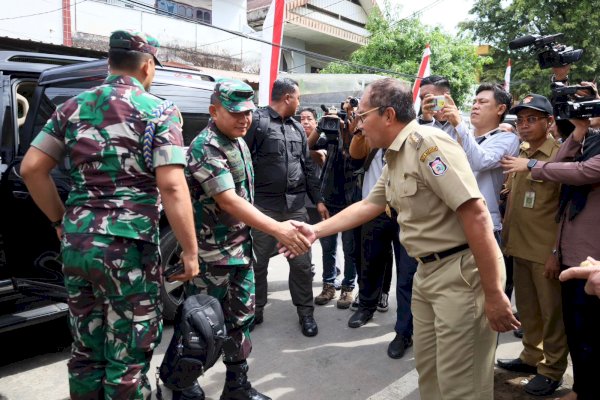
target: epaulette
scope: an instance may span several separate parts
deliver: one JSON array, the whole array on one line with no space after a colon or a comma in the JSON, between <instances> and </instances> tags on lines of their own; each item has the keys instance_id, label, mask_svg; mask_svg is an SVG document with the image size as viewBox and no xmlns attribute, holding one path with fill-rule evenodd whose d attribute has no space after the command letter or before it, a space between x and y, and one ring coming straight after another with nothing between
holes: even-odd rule
<instances>
[{"instance_id":1,"label":"epaulette","mask_svg":"<svg viewBox=\"0 0 600 400\"><path fill-rule=\"evenodd\" d=\"M418 150L421 146L424 140L424 138L417 132L411 132L408 138L411 144L413 144L416 150L417 149Z\"/></svg>"}]
</instances>

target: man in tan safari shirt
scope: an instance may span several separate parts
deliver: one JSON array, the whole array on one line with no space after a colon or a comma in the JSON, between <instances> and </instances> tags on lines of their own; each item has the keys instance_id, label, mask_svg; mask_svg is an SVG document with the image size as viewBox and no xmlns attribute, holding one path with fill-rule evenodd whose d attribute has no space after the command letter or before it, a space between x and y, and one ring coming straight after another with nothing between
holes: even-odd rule
<instances>
[{"instance_id":1,"label":"man in tan safari shirt","mask_svg":"<svg viewBox=\"0 0 600 400\"><path fill-rule=\"evenodd\" d=\"M293 222L310 241L360 225L379 215L388 205L397 211L402 234L400 240L410 255L419 261L413 287L412 310L414 317L414 346L421 398L429 400L442 399L493 400L493 366L497 331L508 331L520 326L512 314L510 303L503 291L505 277L502 255L493 235L492 222L464 152L448 135L437 129L419 125L416 121L410 89L397 80L386 78L368 85L359 105L359 126L372 148L387 148L385 166L381 177L367 198L329 219L314 225Z\"/></svg>"}]
</instances>

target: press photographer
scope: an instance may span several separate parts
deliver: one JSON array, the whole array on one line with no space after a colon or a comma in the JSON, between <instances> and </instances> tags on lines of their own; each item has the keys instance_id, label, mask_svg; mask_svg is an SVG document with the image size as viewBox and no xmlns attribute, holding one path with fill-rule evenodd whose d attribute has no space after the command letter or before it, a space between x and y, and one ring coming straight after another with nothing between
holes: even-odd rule
<instances>
[{"instance_id":1,"label":"press photographer","mask_svg":"<svg viewBox=\"0 0 600 400\"><path fill-rule=\"evenodd\" d=\"M312 150L327 149L327 157L321 177L321 194L331 217L356 201L356 178L353 172L360 167L363 162L354 160L350 157L349 150L352 134L355 130L356 126L353 115L353 111L358 104L358 99L350 98L341 104L341 111L334 107L321 106L327 114L320 119L317 129L321 136ZM344 255L344 276L341 286L341 293L337 304L337 308L349 308L353 300L353 292L355 285L356 271L358 259L356 252L359 249L355 245L360 238L359 231L351 230L342 233L342 240ZM320 239L323 253L323 290L315 299L315 304L324 305L336 297L336 289L338 285L336 269L337 234Z\"/></svg>"}]
</instances>

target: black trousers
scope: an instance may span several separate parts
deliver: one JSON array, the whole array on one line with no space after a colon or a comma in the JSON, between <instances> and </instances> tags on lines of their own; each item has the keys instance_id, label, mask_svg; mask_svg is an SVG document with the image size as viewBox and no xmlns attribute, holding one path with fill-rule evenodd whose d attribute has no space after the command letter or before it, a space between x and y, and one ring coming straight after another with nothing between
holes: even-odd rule
<instances>
[{"instance_id":1,"label":"black trousers","mask_svg":"<svg viewBox=\"0 0 600 400\"><path fill-rule=\"evenodd\" d=\"M574 380L573 391L577 393L577 400L597 400L600 396L600 391L598 387L600 354L600 301L598 297L586 294L584 290L585 280L572 280L561 283L562 295L563 316L568 345L573 364ZM563 265L563 269L568 267Z\"/></svg>"}]
</instances>

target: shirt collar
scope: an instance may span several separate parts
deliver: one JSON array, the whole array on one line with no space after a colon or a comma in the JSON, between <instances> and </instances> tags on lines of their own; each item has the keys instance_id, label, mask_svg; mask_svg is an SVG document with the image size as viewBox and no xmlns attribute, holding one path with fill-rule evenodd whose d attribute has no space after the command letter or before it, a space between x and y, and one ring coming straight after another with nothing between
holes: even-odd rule
<instances>
[{"instance_id":1,"label":"shirt collar","mask_svg":"<svg viewBox=\"0 0 600 400\"><path fill-rule=\"evenodd\" d=\"M105 79L104 84L118 84L132 86L137 87L145 92L144 86L140 82L140 81L133 77L125 75L113 75L111 74Z\"/></svg>"},{"instance_id":2,"label":"shirt collar","mask_svg":"<svg viewBox=\"0 0 600 400\"><path fill-rule=\"evenodd\" d=\"M269 111L270 116L274 119L280 119L284 122L285 122L291 118L293 117L289 117L285 118L278 114L278 112L274 110L271 106L267 106L267 110Z\"/></svg>"},{"instance_id":3,"label":"shirt collar","mask_svg":"<svg viewBox=\"0 0 600 400\"><path fill-rule=\"evenodd\" d=\"M398 134L392 143L387 150L395 151L399 151L403 144L411 133L417 131L417 128L420 126L416 119L411 120Z\"/></svg>"},{"instance_id":4,"label":"shirt collar","mask_svg":"<svg viewBox=\"0 0 600 400\"><path fill-rule=\"evenodd\" d=\"M530 157L534 155L535 153L540 152L549 157L552 155L552 151L556 146L556 142L554 138L548 137L545 141L536 151L529 155ZM520 147L521 147L521 150L525 151L529 151L530 147L528 142L523 142Z\"/></svg>"}]
</instances>

